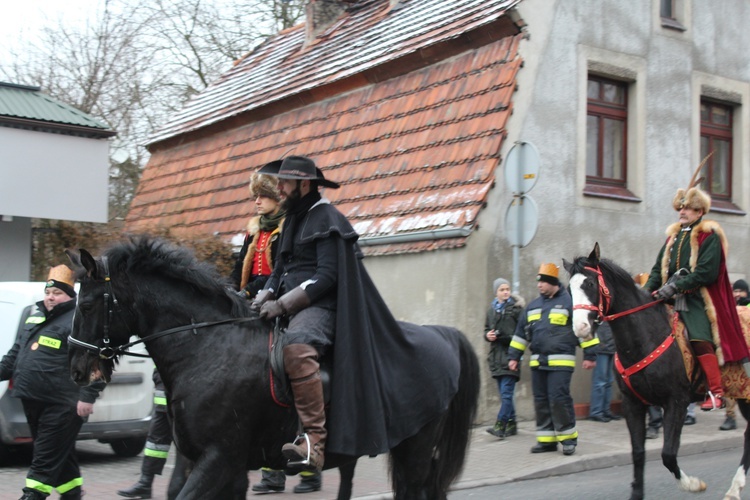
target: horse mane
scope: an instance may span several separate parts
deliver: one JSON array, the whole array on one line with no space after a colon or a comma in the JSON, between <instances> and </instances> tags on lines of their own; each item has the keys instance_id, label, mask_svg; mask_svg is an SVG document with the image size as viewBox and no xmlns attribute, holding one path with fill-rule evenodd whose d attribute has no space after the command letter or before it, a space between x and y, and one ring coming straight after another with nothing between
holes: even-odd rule
<instances>
[{"instance_id":1,"label":"horse mane","mask_svg":"<svg viewBox=\"0 0 750 500\"><path fill-rule=\"evenodd\" d=\"M110 271L124 273L129 276L140 274L163 277L181 282L202 294L225 297L232 302L232 316L250 315L249 302L233 293L233 288L227 278L221 276L212 264L198 260L192 250L178 246L166 240L146 235L134 235L108 248L104 253L108 260Z\"/></svg>"}]
</instances>

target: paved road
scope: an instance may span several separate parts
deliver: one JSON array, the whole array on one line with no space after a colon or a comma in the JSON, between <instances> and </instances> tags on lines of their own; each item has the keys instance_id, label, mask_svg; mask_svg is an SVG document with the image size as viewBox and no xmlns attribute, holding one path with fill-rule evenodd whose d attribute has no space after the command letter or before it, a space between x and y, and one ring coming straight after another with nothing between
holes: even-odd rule
<instances>
[{"instance_id":1,"label":"paved road","mask_svg":"<svg viewBox=\"0 0 750 500\"><path fill-rule=\"evenodd\" d=\"M632 467L628 465L614 467L587 471L561 476L553 476L534 480L520 481L452 492L449 496L449 500L549 500L552 496L557 500L613 500L629 498ZM688 456L680 459L680 467L689 474L698 477L708 484L706 492L700 495L688 493L678 490L676 481L659 459L647 462L645 473L645 492L647 498L664 500L703 499L719 499L726 492L737 469L741 448ZM742 494L742 499L750 499L750 491L747 487Z\"/></svg>"}]
</instances>

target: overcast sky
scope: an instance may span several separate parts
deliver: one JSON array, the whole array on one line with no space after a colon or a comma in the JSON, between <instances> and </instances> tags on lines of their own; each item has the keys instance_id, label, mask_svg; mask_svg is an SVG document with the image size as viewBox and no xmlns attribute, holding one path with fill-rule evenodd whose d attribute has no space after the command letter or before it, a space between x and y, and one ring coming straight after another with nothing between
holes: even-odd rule
<instances>
[{"instance_id":1,"label":"overcast sky","mask_svg":"<svg viewBox=\"0 0 750 500\"><path fill-rule=\"evenodd\" d=\"M104 0L2 0L2 15L0 15L0 64L8 62L8 49L13 47L20 48L33 41L39 30L46 25L56 26L61 22L67 25L83 24L89 16L93 16Z\"/></svg>"}]
</instances>

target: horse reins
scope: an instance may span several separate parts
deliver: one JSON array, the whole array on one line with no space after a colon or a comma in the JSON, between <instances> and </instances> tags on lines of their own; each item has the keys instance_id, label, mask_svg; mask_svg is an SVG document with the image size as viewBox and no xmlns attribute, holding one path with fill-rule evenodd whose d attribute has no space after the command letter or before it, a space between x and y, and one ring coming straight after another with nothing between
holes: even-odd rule
<instances>
[{"instance_id":1,"label":"horse reins","mask_svg":"<svg viewBox=\"0 0 750 500\"><path fill-rule=\"evenodd\" d=\"M109 272L107 257L103 255L102 260L105 275L104 279L105 289L103 296L107 308L103 329L104 333L102 341L105 346L101 347L75 339L72 334L68 336L68 342L75 347L81 348L97 355L100 359L110 360L119 355L126 355L149 358L150 354L131 352L126 349L139 344L154 340L175 333L191 330L197 335L197 329L205 328L222 324L248 322L258 318L252 317L232 318L220 320L196 323L191 317L191 324L172 328L158 332L128 343L114 347L110 346L110 340L109 335L112 318L114 314L114 307L119 307L119 303L114 293ZM126 322L126 327L130 330Z\"/></svg>"},{"instance_id":2,"label":"horse reins","mask_svg":"<svg viewBox=\"0 0 750 500\"><path fill-rule=\"evenodd\" d=\"M591 304L578 304L573 307L574 310L579 309L591 310L597 313L597 317L596 322L601 323L605 321L610 321L647 309L663 302L663 298L614 314L608 315L611 300L611 296L609 290L604 281L602 273L599 267L595 267L585 266L584 269L596 273L599 287L599 302L598 306ZM634 389L630 380L631 376L639 372L655 361L673 344L675 339L673 334L670 334L664 342L658 346L649 354L626 369L622 364L617 353L615 353L614 360L615 366L623 381L635 396L637 396L645 405L652 405Z\"/></svg>"}]
</instances>

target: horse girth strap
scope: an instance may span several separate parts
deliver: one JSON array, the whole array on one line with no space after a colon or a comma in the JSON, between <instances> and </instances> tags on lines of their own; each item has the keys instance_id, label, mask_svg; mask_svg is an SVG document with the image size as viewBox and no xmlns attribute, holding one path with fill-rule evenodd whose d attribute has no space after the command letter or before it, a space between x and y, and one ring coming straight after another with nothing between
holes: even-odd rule
<instances>
[{"instance_id":1,"label":"horse girth strap","mask_svg":"<svg viewBox=\"0 0 750 500\"><path fill-rule=\"evenodd\" d=\"M649 402L634 389L630 380L630 377L644 369L659 358L675 341L674 335L670 334L663 343L658 346L649 354L641 360L627 368L624 368L617 353L615 354L614 361L615 366L622 379L633 394L639 398L645 405L653 404Z\"/></svg>"}]
</instances>

